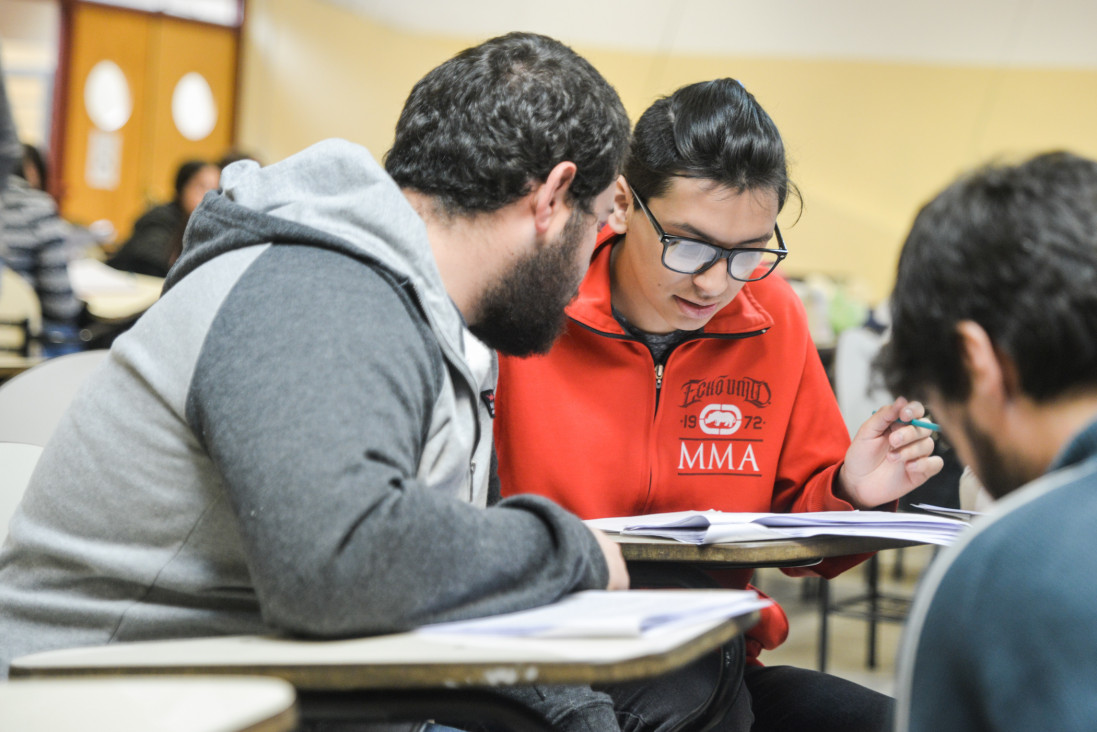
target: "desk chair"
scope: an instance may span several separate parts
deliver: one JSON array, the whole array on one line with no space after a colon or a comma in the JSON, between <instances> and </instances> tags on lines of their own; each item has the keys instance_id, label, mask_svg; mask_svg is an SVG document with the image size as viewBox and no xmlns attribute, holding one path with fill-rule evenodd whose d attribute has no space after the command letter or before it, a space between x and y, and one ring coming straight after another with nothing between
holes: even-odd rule
<instances>
[{"instance_id":1,"label":"desk chair","mask_svg":"<svg viewBox=\"0 0 1097 732\"><path fill-rule=\"evenodd\" d=\"M0 351L9 351L24 356L33 355L42 326L41 307L35 290L24 278L9 268L0 264Z\"/></svg>"},{"instance_id":2,"label":"desk chair","mask_svg":"<svg viewBox=\"0 0 1097 732\"><path fill-rule=\"evenodd\" d=\"M73 353L47 360L16 376L0 385L0 442L14 442L44 446L53 432L61 416L90 372L102 362L108 352L104 349Z\"/></svg>"},{"instance_id":3,"label":"desk chair","mask_svg":"<svg viewBox=\"0 0 1097 732\"><path fill-rule=\"evenodd\" d=\"M20 501L42 451L42 446L7 442L0 442L0 466L4 466L0 473L0 544L6 537L9 523L17 505Z\"/></svg>"},{"instance_id":4,"label":"desk chair","mask_svg":"<svg viewBox=\"0 0 1097 732\"><path fill-rule=\"evenodd\" d=\"M267 677L210 678L158 676L141 678L76 678L0 683L0 729L10 732L105 729L114 732L289 732L297 727L294 687L284 681Z\"/></svg>"},{"instance_id":5,"label":"desk chair","mask_svg":"<svg viewBox=\"0 0 1097 732\"><path fill-rule=\"evenodd\" d=\"M306 640L275 636L230 636L133 642L44 651L12 660L11 681L99 676L117 678L155 675L276 676L296 686L301 717L306 723L319 722L440 720L486 722L497 728L528 732L552 732L546 720L533 710L495 693L498 688L531 684L548 685L602 684L654 677L679 668L719 648L754 625L759 613L755 611L729 618L711 619L647 635L588 638L511 638L417 633L413 632L336 640Z\"/></svg>"}]
</instances>

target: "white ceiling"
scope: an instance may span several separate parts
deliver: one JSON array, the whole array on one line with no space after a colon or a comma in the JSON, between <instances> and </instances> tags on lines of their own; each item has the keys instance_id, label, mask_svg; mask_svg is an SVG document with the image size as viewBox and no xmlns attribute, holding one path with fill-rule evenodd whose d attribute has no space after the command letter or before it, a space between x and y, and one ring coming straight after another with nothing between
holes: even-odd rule
<instances>
[{"instance_id":1,"label":"white ceiling","mask_svg":"<svg viewBox=\"0 0 1097 732\"><path fill-rule=\"evenodd\" d=\"M573 45L593 45L655 53L796 57L971 65L1097 68L1097 0L556 0L547 3L512 0L326 0L401 30L453 36L487 37L515 29L545 33Z\"/></svg>"}]
</instances>

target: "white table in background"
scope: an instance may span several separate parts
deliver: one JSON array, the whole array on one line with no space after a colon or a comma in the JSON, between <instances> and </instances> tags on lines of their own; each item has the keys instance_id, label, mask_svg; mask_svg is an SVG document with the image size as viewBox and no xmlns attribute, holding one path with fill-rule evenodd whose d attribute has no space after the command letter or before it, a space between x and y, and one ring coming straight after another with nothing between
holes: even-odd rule
<instances>
[{"instance_id":1,"label":"white table in background","mask_svg":"<svg viewBox=\"0 0 1097 732\"><path fill-rule=\"evenodd\" d=\"M73 289L78 298L86 302L89 314L104 322L115 322L127 320L141 314L159 299L164 282L162 278L119 271L91 257L70 262L68 270Z\"/></svg>"}]
</instances>

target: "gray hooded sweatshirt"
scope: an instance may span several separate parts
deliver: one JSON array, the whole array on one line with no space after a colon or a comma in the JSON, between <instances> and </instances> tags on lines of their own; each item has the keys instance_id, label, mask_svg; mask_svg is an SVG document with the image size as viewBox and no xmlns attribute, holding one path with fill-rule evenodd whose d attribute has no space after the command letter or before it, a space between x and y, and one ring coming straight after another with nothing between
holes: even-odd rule
<instances>
[{"instance_id":1,"label":"gray hooded sweatshirt","mask_svg":"<svg viewBox=\"0 0 1097 732\"><path fill-rule=\"evenodd\" d=\"M209 193L188 227L186 249L167 280L164 296L114 346L105 362L90 376L47 445L0 554L0 677L15 656L52 648L146 639L275 632L322 638L393 632L430 622L493 614L548 603L573 590L605 587L608 571L594 537L577 518L538 496L515 497L485 509L491 450L490 397L495 375L494 357L468 330L442 284L421 222L398 188L363 147L329 140L267 168L245 161L225 169L221 191Z\"/></svg>"}]
</instances>

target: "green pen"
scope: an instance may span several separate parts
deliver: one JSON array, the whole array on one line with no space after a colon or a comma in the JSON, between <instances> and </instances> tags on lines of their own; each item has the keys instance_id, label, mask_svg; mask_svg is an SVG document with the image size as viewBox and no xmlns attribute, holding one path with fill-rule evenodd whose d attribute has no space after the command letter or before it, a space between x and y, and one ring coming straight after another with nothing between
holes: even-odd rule
<instances>
[{"instance_id":1,"label":"green pen","mask_svg":"<svg viewBox=\"0 0 1097 732\"><path fill-rule=\"evenodd\" d=\"M940 431L939 425L929 421L921 419L913 419L908 422L904 422L903 420L895 420L904 424L911 424L915 426L924 428L936 432Z\"/></svg>"},{"instance_id":2,"label":"green pen","mask_svg":"<svg viewBox=\"0 0 1097 732\"><path fill-rule=\"evenodd\" d=\"M924 419L913 419L908 422L900 419L895 419L896 422L904 424L910 424L936 432L940 431L939 425ZM877 410L873 410L873 415Z\"/></svg>"}]
</instances>

